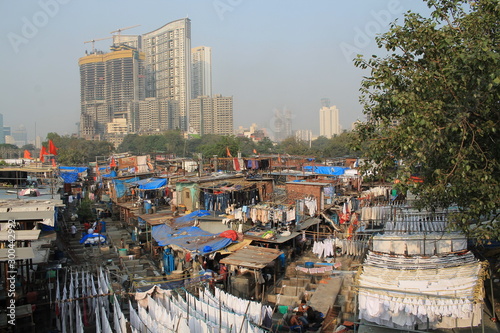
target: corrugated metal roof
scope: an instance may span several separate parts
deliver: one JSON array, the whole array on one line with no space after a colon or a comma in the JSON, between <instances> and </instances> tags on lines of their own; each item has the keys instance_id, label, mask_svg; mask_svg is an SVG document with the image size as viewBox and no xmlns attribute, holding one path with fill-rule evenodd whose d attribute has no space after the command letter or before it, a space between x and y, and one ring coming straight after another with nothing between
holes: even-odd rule
<instances>
[{"instance_id":1,"label":"corrugated metal roof","mask_svg":"<svg viewBox=\"0 0 500 333\"><path fill-rule=\"evenodd\" d=\"M36 240L38 239L40 234L40 230L15 230L14 239L16 241L31 241ZM9 232L10 231L6 230L4 231L0 231L0 241L8 241L9 239Z\"/></svg>"},{"instance_id":2,"label":"corrugated metal roof","mask_svg":"<svg viewBox=\"0 0 500 333\"><path fill-rule=\"evenodd\" d=\"M220 259L220 263L232 265L242 266L247 268L256 269L261 269L265 267L279 256L283 252L277 249L272 249L261 247L248 245L244 247L236 251L236 252L221 260Z\"/></svg>"},{"instance_id":3,"label":"corrugated metal roof","mask_svg":"<svg viewBox=\"0 0 500 333\"><path fill-rule=\"evenodd\" d=\"M236 251L246 246L251 245L249 244L253 241L250 239L243 239L243 240L235 244L233 244L224 249L220 251L219 251L222 255L234 253Z\"/></svg>"}]
</instances>

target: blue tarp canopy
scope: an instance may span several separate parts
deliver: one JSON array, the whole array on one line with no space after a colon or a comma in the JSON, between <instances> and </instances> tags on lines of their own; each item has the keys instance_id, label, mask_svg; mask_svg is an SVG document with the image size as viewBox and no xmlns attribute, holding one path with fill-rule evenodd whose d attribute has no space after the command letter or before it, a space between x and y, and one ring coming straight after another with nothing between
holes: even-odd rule
<instances>
[{"instance_id":1,"label":"blue tarp canopy","mask_svg":"<svg viewBox=\"0 0 500 333\"><path fill-rule=\"evenodd\" d=\"M225 248L232 243L231 239L212 234L197 227L191 226L176 228L176 224L178 226L186 225L186 222L193 221L198 217L211 214L205 210L198 210L191 213L175 219L170 225L157 225L152 227L152 237L157 241L160 246L176 245L192 252L196 251L203 255Z\"/></svg>"},{"instance_id":2,"label":"blue tarp canopy","mask_svg":"<svg viewBox=\"0 0 500 333\"><path fill-rule=\"evenodd\" d=\"M342 175L344 174L344 170L349 168L342 167L332 166L304 166L304 171L307 171L312 172L317 174L326 175L337 176Z\"/></svg>"},{"instance_id":3,"label":"blue tarp canopy","mask_svg":"<svg viewBox=\"0 0 500 333\"><path fill-rule=\"evenodd\" d=\"M116 194L118 198L119 198L123 197L126 192L127 189L123 181L115 179L113 182Z\"/></svg>"},{"instance_id":4,"label":"blue tarp canopy","mask_svg":"<svg viewBox=\"0 0 500 333\"><path fill-rule=\"evenodd\" d=\"M86 167L75 167L65 166L61 166L60 165L59 170L61 173L70 172L75 172L79 173L86 172L88 168Z\"/></svg>"},{"instance_id":5,"label":"blue tarp canopy","mask_svg":"<svg viewBox=\"0 0 500 333\"><path fill-rule=\"evenodd\" d=\"M117 175L116 171L112 170L114 171L111 171L109 174L105 174L101 176L104 178L109 178L116 177Z\"/></svg>"},{"instance_id":6,"label":"blue tarp canopy","mask_svg":"<svg viewBox=\"0 0 500 333\"><path fill-rule=\"evenodd\" d=\"M127 190L127 185L129 186L135 184L139 179L138 177L134 177L129 179L124 180L114 179L113 182L117 197L120 198L124 196Z\"/></svg>"},{"instance_id":7,"label":"blue tarp canopy","mask_svg":"<svg viewBox=\"0 0 500 333\"><path fill-rule=\"evenodd\" d=\"M194 252L196 251L203 255L225 248L232 243L232 240L228 238L218 236L205 231L197 227L186 227L175 230L169 226L164 224L165 225L157 225L152 227L152 237L157 241L160 246L164 246L175 245L181 248Z\"/></svg>"},{"instance_id":8,"label":"blue tarp canopy","mask_svg":"<svg viewBox=\"0 0 500 333\"><path fill-rule=\"evenodd\" d=\"M156 189L161 188L167 185L167 179L163 178L150 178L142 180L141 180L136 183L139 185L139 189L148 190L152 190Z\"/></svg>"},{"instance_id":9,"label":"blue tarp canopy","mask_svg":"<svg viewBox=\"0 0 500 333\"><path fill-rule=\"evenodd\" d=\"M64 183L70 183L77 182L78 178L78 172L62 172L61 174L60 172L60 177L63 179Z\"/></svg>"},{"instance_id":10,"label":"blue tarp canopy","mask_svg":"<svg viewBox=\"0 0 500 333\"><path fill-rule=\"evenodd\" d=\"M200 217L208 215L210 215L210 212L206 210L196 210L198 211L193 211L192 213L179 217L174 220L174 223L179 224L183 224L187 222L192 221L196 219L196 217Z\"/></svg>"}]
</instances>

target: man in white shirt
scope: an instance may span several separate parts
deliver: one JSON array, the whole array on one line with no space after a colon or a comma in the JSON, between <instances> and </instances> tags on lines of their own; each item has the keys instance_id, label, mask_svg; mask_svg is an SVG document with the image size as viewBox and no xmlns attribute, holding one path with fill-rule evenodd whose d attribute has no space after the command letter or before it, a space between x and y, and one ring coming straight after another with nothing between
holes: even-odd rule
<instances>
[{"instance_id":1,"label":"man in white shirt","mask_svg":"<svg viewBox=\"0 0 500 333\"><path fill-rule=\"evenodd\" d=\"M73 223L71 227L71 232L72 238L75 238L77 230L77 228L74 223Z\"/></svg>"}]
</instances>

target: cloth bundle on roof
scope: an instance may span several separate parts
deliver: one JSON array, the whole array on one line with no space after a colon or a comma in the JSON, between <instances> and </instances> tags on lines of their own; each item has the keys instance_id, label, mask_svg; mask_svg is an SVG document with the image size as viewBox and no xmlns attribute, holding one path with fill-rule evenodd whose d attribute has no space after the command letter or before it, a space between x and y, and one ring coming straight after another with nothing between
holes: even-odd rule
<instances>
[{"instance_id":1,"label":"cloth bundle on roof","mask_svg":"<svg viewBox=\"0 0 500 333\"><path fill-rule=\"evenodd\" d=\"M332 166L333 167L325 166L305 166L303 167L304 171L313 172L317 174L337 176L339 175L343 175L348 168Z\"/></svg>"}]
</instances>

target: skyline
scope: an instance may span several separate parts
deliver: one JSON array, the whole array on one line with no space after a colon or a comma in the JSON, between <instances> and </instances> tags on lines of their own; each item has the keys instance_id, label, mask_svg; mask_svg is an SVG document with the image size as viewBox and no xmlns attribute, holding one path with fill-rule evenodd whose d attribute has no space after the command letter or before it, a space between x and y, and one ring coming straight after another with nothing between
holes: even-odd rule
<instances>
[{"instance_id":1,"label":"skyline","mask_svg":"<svg viewBox=\"0 0 500 333\"><path fill-rule=\"evenodd\" d=\"M374 33L387 31L389 22L402 17L402 13L410 9L424 15L429 11L425 3L400 0L384 1L357 1L348 4L329 1L316 1L313 6L305 1L279 1L272 3L238 0L192 1L188 3L149 1L139 3L134 1L82 2L67 0L43 0L20 3L11 1L1 3L2 20L1 26L4 64L0 84L3 93L0 111L4 116L4 125L14 128L22 124L27 128L29 141L34 138L35 122L37 134L44 138L48 132L56 132L61 135L76 133L80 114L80 87L78 59L93 48L88 40L111 37L110 31L139 24L140 26L127 30L123 35L146 33L177 19L189 16L192 26L192 47L207 46L212 48L213 93L234 97L234 127L248 127L253 123L272 131L276 110L289 110L292 114L293 130L311 130L315 135L319 134L319 114L321 98L329 98L340 111L340 122L344 129L349 129L352 122L364 118L358 100L358 92L363 72L355 68L351 59L359 52L368 58L371 54L384 54L375 46ZM95 41L95 48L108 52L111 40Z\"/></svg>"}]
</instances>

